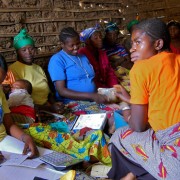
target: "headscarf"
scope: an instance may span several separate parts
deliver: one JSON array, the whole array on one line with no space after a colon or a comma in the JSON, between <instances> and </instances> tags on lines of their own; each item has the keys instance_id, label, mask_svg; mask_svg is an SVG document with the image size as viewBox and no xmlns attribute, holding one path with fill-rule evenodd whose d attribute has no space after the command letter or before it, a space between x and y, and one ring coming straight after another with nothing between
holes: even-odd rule
<instances>
[{"instance_id":1,"label":"headscarf","mask_svg":"<svg viewBox=\"0 0 180 180\"><path fill-rule=\"evenodd\" d=\"M94 27L88 28L84 30L80 33L80 41L82 42L86 42L86 40L90 38L92 34L96 31L98 31L98 26L96 26Z\"/></svg>"},{"instance_id":2,"label":"headscarf","mask_svg":"<svg viewBox=\"0 0 180 180\"><path fill-rule=\"evenodd\" d=\"M170 26L175 26L179 28L180 30L180 23L179 22L175 20L172 20L167 23L167 28L172 27Z\"/></svg>"},{"instance_id":3,"label":"headscarf","mask_svg":"<svg viewBox=\"0 0 180 180\"><path fill-rule=\"evenodd\" d=\"M135 20L130 21L127 26L127 30L130 32L133 25L140 23L139 22L139 21L135 19Z\"/></svg>"},{"instance_id":4,"label":"headscarf","mask_svg":"<svg viewBox=\"0 0 180 180\"><path fill-rule=\"evenodd\" d=\"M116 23L111 22L107 23L107 24L105 28L105 32L114 31L119 31L119 29Z\"/></svg>"},{"instance_id":5,"label":"headscarf","mask_svg":"<svg viewBox=\"0 0 180 180\"><path fill-rule=\"evenodd\" d=\"M35 43L32 37L28 34L27 33L26 29L21 29L21 30L14 38L13 45L16 50L17 50L28 45L30 45L34 46Z\"/></svg>"}]
</instances>

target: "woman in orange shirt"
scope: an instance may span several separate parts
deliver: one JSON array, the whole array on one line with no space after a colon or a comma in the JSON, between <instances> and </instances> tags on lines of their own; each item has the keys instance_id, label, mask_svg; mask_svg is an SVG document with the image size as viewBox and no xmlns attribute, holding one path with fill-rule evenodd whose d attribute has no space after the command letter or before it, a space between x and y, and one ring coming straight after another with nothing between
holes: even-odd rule
<instances>
[{"instance_id":1,"label":"woman in orange shirt","mask_svg":"<svg viewBox=\"0 0 180 180\"><path fill-rule=\"evenodd\" d=\"M112 158L112 168L108 174L109 178L116 179L143 179L147 180L160 179L177 179L180 175L179 167L180 167L180 116L180 83L179 79L180 75L180 55L169 52L170 37L165 23L158 19L150 19L140 22L133 30L131 40L132 40L131 57L131 61L135 63L130 72L131 93L131 97L122 86L119 86L117 96L131 105L131 115L126 119L130 125L124 128L120 128L112 135L109 148L110 147Z\"/></svg>"}]
</instances>

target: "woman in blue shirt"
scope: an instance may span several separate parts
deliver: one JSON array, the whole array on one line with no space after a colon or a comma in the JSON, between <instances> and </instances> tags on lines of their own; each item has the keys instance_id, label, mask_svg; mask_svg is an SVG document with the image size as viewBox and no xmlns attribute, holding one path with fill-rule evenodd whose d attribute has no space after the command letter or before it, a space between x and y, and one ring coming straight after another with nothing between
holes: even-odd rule
<instances>
[{"instance_id":1,"label":"woman in blue shirt","mask_svg":"<svg viewBox=\"0 0 180 180\"><path fill-rule=\"evenodd\" d=\"M57 53L51 57L48 67L48 69L51 79L53 82L55 87L57 100L62 101L66 104L67 103L73 100L87 100L94 101L98 103L103 103L107 102L107 97L103 95L97 94L96 89L94 82L94 78L95 74L92 66L86 56L78 54L78 50L80 46L80 42L79 35L72 27L68 27L61 30L59 38L61 42L62 50Z\"/></svg>"}]
</instances>

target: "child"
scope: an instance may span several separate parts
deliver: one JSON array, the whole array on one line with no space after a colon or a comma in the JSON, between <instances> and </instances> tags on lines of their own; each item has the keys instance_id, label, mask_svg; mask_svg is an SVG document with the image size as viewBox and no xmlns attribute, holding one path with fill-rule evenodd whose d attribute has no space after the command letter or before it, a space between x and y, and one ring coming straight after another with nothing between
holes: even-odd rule
<instances>
[{"instance_id":1,"label":"child","mask_svg":"<svg viewBox=\"0 0 180 180\"><path fill-rule=\"evenodd\" d=\"M177 179L180 175L179 166L180 168L180 162L179 158L180 152L179 144L180 136L180 112L180 83L179 79L180 75L180 55L175 54L168 52L170 41L169 34L165 23L158 19L149 19L141 22L134 27L131 38L132 42L131 55L131 60L134 64L130 72L131 92L131 97L121 86L117 95L117 96L123 100L131 104L131 116L128 117L129 126L123 128L119 128L111 137L110 146L113 164L109 174L109 178L116 179L121 179L121 178L130 180L135 178L140 179Z\"/></svg>"},{"instance_id":2,"label":"child","mask_svg":"<svg viewBox=\"0 0 180 180\"><path fill-rule=\"evenodd\" d=\"M94 101L99 103L103 103L107 101L107 97L105 95L101 95L96 93L97 90L94 81L94 76L95 76L93 68L86 56L78 54L78 50L80 46L80 42L79 35L72 27L68 27L61 30L60 34L60 38L62 50L57 53L51 57L48 67L48 70L52 81L53 81L56 91L56 97L58 101L62 101L66 104L74 100L87 100Z\"/></svg>"},{"instance_id":3,"label":"child","mask_svg":"<svg viewBox=\"0 0 180 180\"><path fill-rule=\"evenodd\" d=\"M18 79L20 80L16 80L12 85L12 89L10 95L9 94L8 104L11 111L12 114L13 112L12 119L17 123L32 123L35 121L36 117L33 101L31 97L32 91L32 87L31 83L27 80L23 79Z\"/></svg>"}]
</instances>

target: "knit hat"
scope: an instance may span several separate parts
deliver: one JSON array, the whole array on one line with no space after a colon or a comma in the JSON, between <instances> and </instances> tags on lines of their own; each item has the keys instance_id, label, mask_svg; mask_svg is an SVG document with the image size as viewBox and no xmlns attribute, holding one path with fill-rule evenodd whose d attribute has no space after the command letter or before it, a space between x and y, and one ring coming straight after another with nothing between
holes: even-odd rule
<instances>
[{"instance_id":1,"label":"knit hat","mask_svg":"<svg viewBox=\"0 0 180 180\"><path fill-rule=\"evenodd\" d=\"M28 34L27 33L26 29L21 29L21 30L14 38L13 45L16 50L17 50L28 45L30 45L34 46L35 43L31 36Z\"/></svg>"},{"instance_id":2,"label":"knit hat","mask_svg":"<svg viewBox=\"0 0 180 180\"><path fill-rule=\"evenodd\" d=\"M107 32L112 31L119 31L119 29L116 23L110 22L108 23L107 24L105 28L106 33Z\"/></svg>"},{"instance_id":3,"label":"knit hat","mask_svg":"<svg viewBox=\"0 0 180 180\"><path fill-rule=\"evenodd\" d=\"M80 33L80 39L82 42L86 42L86 40L90 38L92 34L96 31L98 31L98 27L97 26L95 27L88 28L84 30Z\"/></svg>"},{"instance_id":4,"label":"knit hat","mask_svg":"<svg viewBox=\"0 0 180 180\"><path fill-rule=\"evenodd\" d=\"M135 19L135 20L130 21L127 26L127 30L130 32L133 25L140 23L139 22L139 21Z\"/></svg>"}]
</instances>

